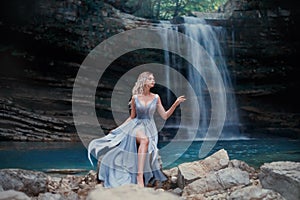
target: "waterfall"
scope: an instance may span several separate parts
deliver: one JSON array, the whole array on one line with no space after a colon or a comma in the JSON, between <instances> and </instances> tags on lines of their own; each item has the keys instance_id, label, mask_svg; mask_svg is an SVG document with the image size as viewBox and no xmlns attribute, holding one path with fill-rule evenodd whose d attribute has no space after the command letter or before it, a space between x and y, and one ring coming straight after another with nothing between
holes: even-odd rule
<instances>
[{"instance_id":1,"label":"waterfall","mask_svg":"<svg viewBox=\"0 0 300 200\"><path fill-rule=\"evenodd\" d=\"M208 25L204 19L189 17L183 17L185 23L179 24L172 24L168 22L161 22L161 28L169 28L176 30L185 34L199 43L203 47L206 52L214 61L222 77L225 88L226 96L226 100L222 103L226 104L226 117L222 132L220 139L241 139L242 137L239 131L239 120L234 90L229 71L228 70L222 47L219 41L219 38L225 41L226 31L221 27ZM199 127L196 138L200 140L204 138L208 128L211 118L211 109L210 97L208 89L202 77L195 71L190 63L185 62L177 56L166 51L164 57L165 62L164 64L173 68L185 75L191 85L196 92L200 110L200 116ZM171 42L174 48L181 50L181 44L176 33L168 34L165 31L160 34L164 46L167 47ZM205 65L199 58L200 53L191 45L186 50L195 60L193 61L201 66ZM180 84L171 78L167 72L165 77L168 84L174 84L174 81L180 88ZM189 133L188 127L185 127Z\"/></svg>"}]
</instances>

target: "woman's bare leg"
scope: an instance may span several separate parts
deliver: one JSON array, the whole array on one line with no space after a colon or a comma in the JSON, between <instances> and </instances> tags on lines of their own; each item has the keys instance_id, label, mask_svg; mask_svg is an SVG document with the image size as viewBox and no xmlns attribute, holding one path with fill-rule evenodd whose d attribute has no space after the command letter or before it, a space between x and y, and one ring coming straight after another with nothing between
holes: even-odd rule
<instances>
[{"instance_id":1,"label":"woman's bare leg","mask_svg":"<svg viewBox=\"0 0 300 200\"><path fill-rule=\"evenodd\" d=\"M146 156L148 149L148 147L149 141L147 137L143 132L139 131L138 133L137 131L136 138L137 144L139 144L138 153L138 169L137 180L137 184L144 187L144 183L143 174L145 162Z\"/></svg>"}]
</instances>

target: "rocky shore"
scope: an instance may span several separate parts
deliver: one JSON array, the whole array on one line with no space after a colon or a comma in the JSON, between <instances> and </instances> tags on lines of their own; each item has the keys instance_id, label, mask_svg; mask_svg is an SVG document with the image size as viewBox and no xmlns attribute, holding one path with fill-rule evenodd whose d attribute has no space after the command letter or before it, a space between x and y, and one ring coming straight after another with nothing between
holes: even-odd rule
<instances>
[{"instance_id":1,"label":"rocky shore","mask_svg":"<svg viewBox=\"0 0 300 200\"><path fill-rule=\"evenodd\" d=\"M14 199L17 200L66 200L127 199L171 199L193 200L212 199L282 199L293 200L300 199L300 163L296 162L282 161L263 164L259 169L255 169L244 162L239 160L230 160L226 150L222 149L212 155L202 160L180 164L176 167L167 170L163 170L168 179L165 183L152 185L142 188L136 185L125 185L121 187L110 189L103 188L102 184L97 181L97 173L93 170L83 175L77 175L71 174L59 176L42 172L20 169L0 169L0 200Z\"/></svg>"}]
</instances>

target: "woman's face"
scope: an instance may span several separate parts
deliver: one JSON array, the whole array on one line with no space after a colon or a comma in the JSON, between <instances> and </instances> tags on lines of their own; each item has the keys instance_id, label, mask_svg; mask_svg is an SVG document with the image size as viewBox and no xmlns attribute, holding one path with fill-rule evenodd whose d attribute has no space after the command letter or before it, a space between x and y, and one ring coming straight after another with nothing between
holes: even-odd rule
<instances>
[{"instance_id":1,"label":"woman's face","mask_svg":"<svg viewBox=\"0 0 300 200\"><path fill-rule=\"evenodd\" d=\"M154 87L155 83L155 80L153 75L149 75L146 81L145 86L150 88Z\"/></svg>"}]
</instances>

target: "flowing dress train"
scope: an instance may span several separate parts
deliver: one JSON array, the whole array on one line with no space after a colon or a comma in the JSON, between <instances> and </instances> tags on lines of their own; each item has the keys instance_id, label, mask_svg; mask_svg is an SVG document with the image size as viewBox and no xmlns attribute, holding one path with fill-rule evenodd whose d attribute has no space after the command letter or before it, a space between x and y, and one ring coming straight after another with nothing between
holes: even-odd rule
<instances>
[{"instance_id":1,"label":"flowing dress train","mask_svg":"<svg viewBox=\"0 0 300 200\"><path fill-rule=\"evenodd\" d=\"M138 160L136 137L137 131L142 131L148 138L149 142L144 169L144 184L147 185L151 181L157 180L161 182L168 180L162 172L160 164L158 160L158 150L157 146L158 138L158 132L153 117L157 105L158 95L155 95L155 97L148 105L144 105L139 102L137 95L134 95L134 99L136 111L136 117L123 124L114 130L109 134L102 138L92 140L89 144L88 149L88 156L91 163L92 163L90 155L93 152L97 159L100 155L104 155L102 159L98 174L98 179L104 181L104 187L110 188L132 183L137 184Z\"/></svg>"}]
</instances>

